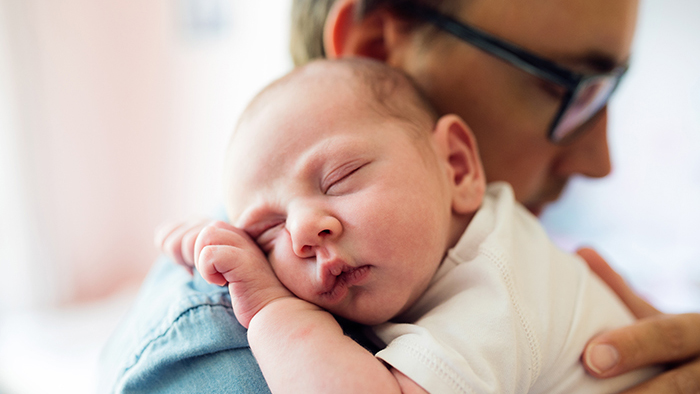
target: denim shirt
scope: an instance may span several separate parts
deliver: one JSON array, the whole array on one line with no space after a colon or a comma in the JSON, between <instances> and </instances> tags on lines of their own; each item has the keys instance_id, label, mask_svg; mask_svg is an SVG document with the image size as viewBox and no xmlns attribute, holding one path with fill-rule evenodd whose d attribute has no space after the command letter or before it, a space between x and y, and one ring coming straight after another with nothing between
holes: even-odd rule
<instances>
[{"instance_id":1,"label":"denim shirt","mask_svg":"<svg viewBox=\"0 0 700 394\"><path fill-rule=\"evenodd\" d=\"M99 393L263 393L270 392L248 345L246 331L237 321L233 313L227 288L208 284L195 272L194 276L164 258L159 258L145 281L132 309L111 337L102 352L99 364Z\"/></svg>"}]
</instances>

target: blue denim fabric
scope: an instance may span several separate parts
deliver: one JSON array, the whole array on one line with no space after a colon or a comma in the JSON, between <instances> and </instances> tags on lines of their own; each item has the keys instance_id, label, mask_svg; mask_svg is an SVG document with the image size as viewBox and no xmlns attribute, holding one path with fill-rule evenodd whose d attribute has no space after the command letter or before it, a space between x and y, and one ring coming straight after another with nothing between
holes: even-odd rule
<instances>
[{"instance_id":1,"label":"blue denim fabric","mask_svg":"<svg viewBox=\"0 0 700 394\"><path fill-rule=\"evenodd\" d=\"M195 271L194 277L162 257L157 262L146 279L133 308L109 340L100 357L99 393L265 393L269 391L259 368L248 346L246 331L236 320L231 307L231 301L226 287L220 287L206 283Z\"/></svg>"}]
</instances>

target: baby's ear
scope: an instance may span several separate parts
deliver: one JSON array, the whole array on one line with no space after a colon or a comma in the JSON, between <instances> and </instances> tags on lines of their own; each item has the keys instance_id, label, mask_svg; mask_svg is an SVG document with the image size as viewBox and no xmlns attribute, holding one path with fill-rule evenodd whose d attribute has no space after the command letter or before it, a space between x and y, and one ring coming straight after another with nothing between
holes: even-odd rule
<instances>
[{"instance_id":1,"label":"baby's ear","mask_svg":"<svg viewBox=\"0 0 700 394\"><path fill-rule=\"evenodd\" d=\"M455 213L462 214L470 214L474 212L481 206L486 186L484 171L478 152L476 141L470 129L462 119L456 115L450 114L440 118L436 124L433 137L435 138L441 152L441 160L445 160L448 172L450 185L452 189L452 208Z\"/></svg>"}]
</instances>

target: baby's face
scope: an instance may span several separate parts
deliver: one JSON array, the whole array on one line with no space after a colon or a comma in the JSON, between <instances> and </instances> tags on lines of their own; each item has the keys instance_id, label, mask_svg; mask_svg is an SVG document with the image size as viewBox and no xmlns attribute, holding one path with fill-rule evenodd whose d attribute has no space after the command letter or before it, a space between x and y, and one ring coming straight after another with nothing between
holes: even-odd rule
<instances>
[{"instance_id":1,"label":"baby's face","mask_svg":"<svg viewBox=\"0 0 700 394\"><path fill-rule=\"evenodd\" d=\"M366 324L375 324L389 320L412 304L428 285L447 248L451 214L451 198L443 165L434 153L430 135L418 140L406 123L381 115L356 102L350 92L309 92L302 98L284 90L241 124L228 155L226 180L227 208L233 224L247 231L267 255L276 274L283 284L296 295L343 317Z\"/></svg>"}]
</instances>

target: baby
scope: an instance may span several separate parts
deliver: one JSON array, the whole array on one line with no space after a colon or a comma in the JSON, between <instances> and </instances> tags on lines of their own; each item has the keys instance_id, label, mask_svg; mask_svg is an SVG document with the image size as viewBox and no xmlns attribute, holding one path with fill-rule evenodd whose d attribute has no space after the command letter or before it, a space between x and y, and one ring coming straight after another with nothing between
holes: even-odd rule
<instances>
[{"instance_id":1,"label":"baby","mask_svg":"<svg viewBox=\"0 0 700 394\"><path fill-rule=\"evenodd\" d=\"M487 188L474 137L466 124L457 115L438 116L404 74L369 60L319 61L298 69L270 85L257 96L242 115L228 148L225 171L225 203L232 226L219 222L202 230L195 245L195 266L208 282L228 286L237 319L247 328L250 346L272 391L299 393L379 392L486 393L571 393L616 392L642 381L656 372L652 368L601 381L587 375L580 363L581 349L596 332L631 323L632 315L579 258L560 251L549 242L538 221L515 202L508 184L493 184ZM375 356L344 335L334 315L370 326L384 346Z\"/></svg>"}]
</instances>

